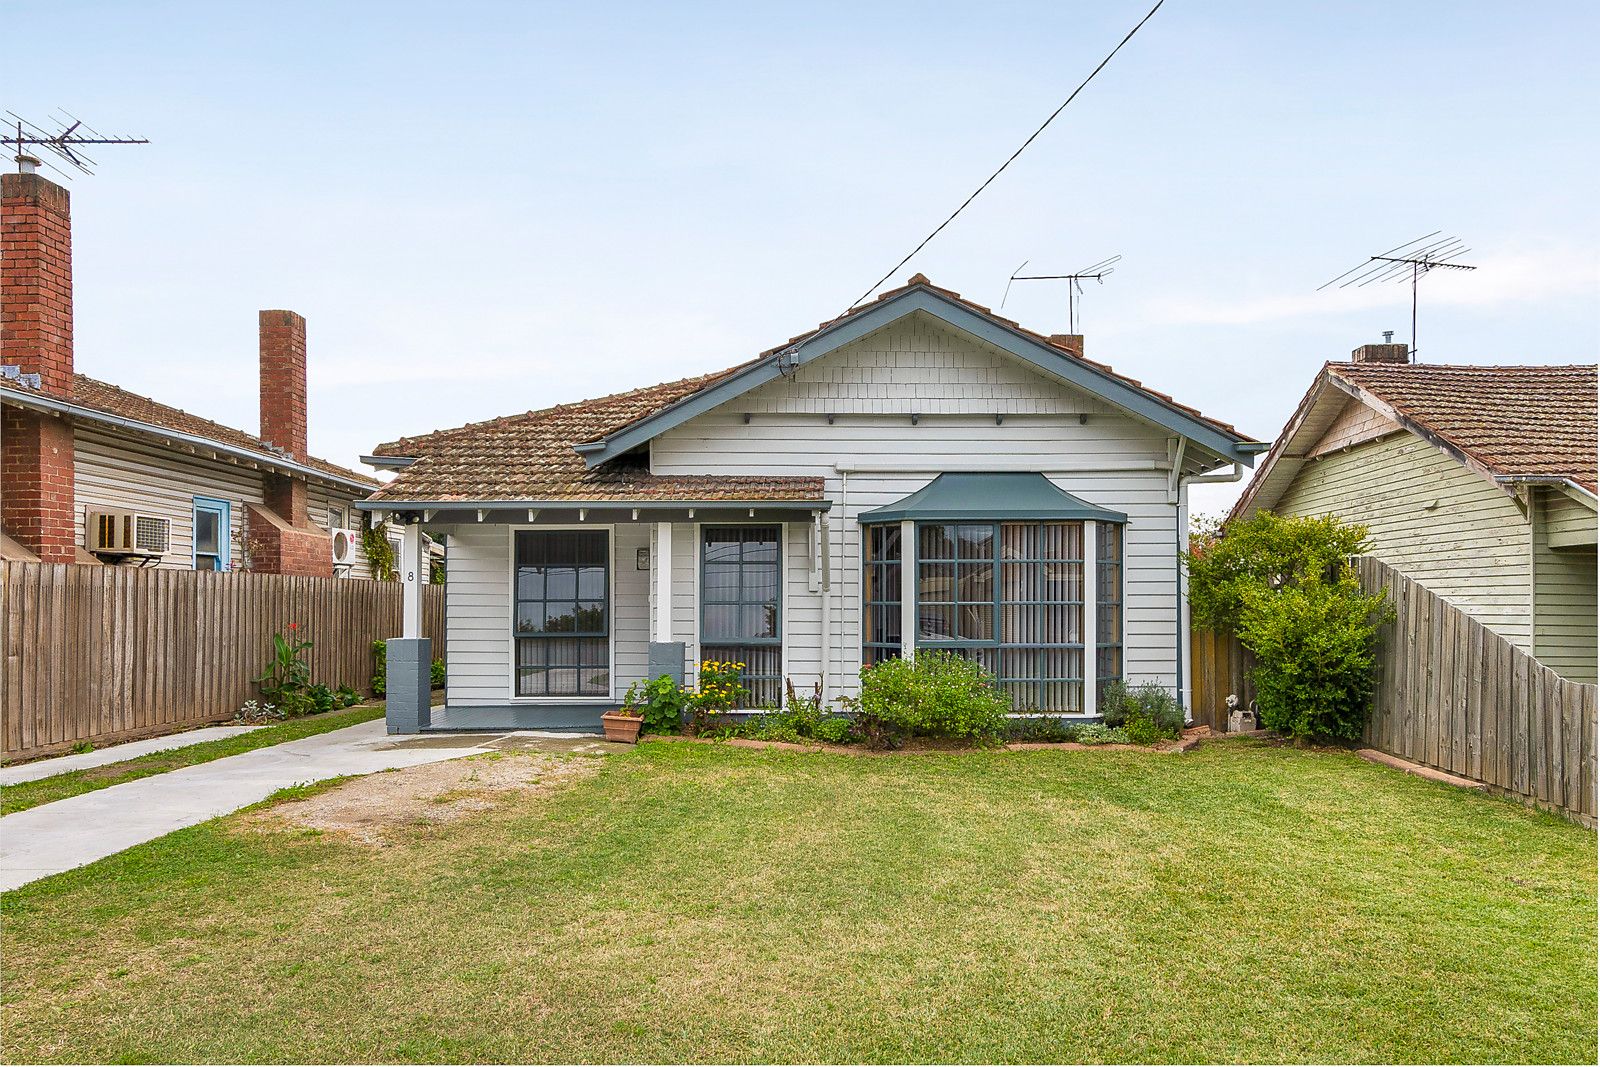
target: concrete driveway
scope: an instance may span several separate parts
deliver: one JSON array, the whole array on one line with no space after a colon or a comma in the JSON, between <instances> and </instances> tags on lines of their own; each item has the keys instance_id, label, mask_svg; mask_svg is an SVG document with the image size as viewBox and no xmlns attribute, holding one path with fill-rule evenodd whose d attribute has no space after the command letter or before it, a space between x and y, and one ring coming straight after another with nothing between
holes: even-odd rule
<instances>
[{"instance_id":1,"label":"concrete driveway","mask_svg":"<svg viewBox=\"0 0 1600 1067\"><path fill-rule=\"evenodd\" d=\"M345 775L360 775L442 761L503 747L504 734L429 735L425 737L390 737L378 720L157 775L64 799L0 818L0 890L10 890L47 876L72 869L176 830L238 810L287 787Z\"/></svg>"}]
</instances>

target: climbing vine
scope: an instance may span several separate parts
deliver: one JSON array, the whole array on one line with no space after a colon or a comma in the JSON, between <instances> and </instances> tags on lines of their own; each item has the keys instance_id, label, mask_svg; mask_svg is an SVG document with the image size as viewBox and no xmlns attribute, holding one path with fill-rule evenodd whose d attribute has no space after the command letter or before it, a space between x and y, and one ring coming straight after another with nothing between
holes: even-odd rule
<instances>
[{"instance_id":1,"label":"climbing vine","mask_svg":"<svg viewBox=\"0 0 1600 1067\"><path fill-rule=\"evenodd\" d=\"M395 552L383 529L367 527L361 531L361 542L363 551L368 561L374 578L384 581L393 581L397 578Z\"/></svg>"}]
</instances>

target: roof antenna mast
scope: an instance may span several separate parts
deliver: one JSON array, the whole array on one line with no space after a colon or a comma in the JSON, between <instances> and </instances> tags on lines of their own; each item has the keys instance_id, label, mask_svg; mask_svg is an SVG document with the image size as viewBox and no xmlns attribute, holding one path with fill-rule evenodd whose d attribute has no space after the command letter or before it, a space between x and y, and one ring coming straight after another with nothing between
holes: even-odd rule
<instances>
[{"instance_id":1,"label":"roof antenna mast","mask_svg":"<svg viewBox=\"0 0 1600 1067\"><path fill-rule=\"evenodd\" d=\"M97 165L83 150L85 146L132 144L149 144L149 139L104 135L65 111L51 118L55 133L31 122L13 112L7 111L10 121L6 123L5 136L0 137L0 143L11 147L19 172L31 172L43 165L70 179L66 171L34 155L29 149L44 149L69 166L86 175L93 175L92 166Z\"/></svg>"},{"instance_id":2,"label":"roof antenna mast","mask_svg":"<svg viewBox=\"0 0 1600 1067\"><path fill-rule=\"evenodd\" d=\"M1440 237L1441 231L1434 232L1372 257L1319 287L1317 291L1333 286L1343 288L1392 281L1403 283L1409 281L1412 299L1410 361L1417 362L1417 328L1418 284L1423 276L1437 268L1471 271L1477 267L1453 261L1470 251L1458 237Z\"/></svg>"},{"instance_id":3,"label":"roof antenna mast","mask_svg":"<svg viewBox=\"0 0 1600 1067\"><path fill-rule=\"evenodd\" d=\"M1051 280L1067 282L1069 313L1069 334L1078 334L1077 317L1077 303L1083 294L1082 281L1093 280L1103 284L1105 278L1111 274L1122 257L1119 253L1074 273L1058 275L1024 275L1020 272L1027 267L1028 260L1019 266L1009 279L1000 306L1004 307L1012 283L1025 280Z\"/></svg>"}]
</instances>

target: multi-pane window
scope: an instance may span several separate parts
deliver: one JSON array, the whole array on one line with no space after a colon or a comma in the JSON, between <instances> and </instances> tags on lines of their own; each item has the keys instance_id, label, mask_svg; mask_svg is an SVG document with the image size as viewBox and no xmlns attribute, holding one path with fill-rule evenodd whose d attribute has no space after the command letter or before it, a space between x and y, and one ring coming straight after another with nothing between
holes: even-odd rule
<instances>
[{"instance_id":1,"label":"multi-pane window","mask_svg":"<svg viewBox=\"0 0 1600 1067\"><path fill-rule=\"evenodd\" d=\"M902 528L897 524L882 524L865 527L863 531L865 546L864 573L864 664L872 664L901 655L901 619L902 583L900 541Z\"/></svg>"},{"instance_id":2,"label":"multi-pane window","mask_svg":"<svg viewBox=\"0 0 1600 1067\"><path fill-rule=\"evenodd\" d=\"M976 660L994 673L1016 711L1082 712L1084 704L1084 567L1083 522L919 523L916 538L916 648L947 649ZM900 653L900 542L898 525L884 524L865 528L863 661L870 664ZM1120 677L1121 527L1105 522L1096 529L1103 540L1097 553L1098 607L1097 669Z\"/></svg>"},{"instance_id":3,"label":"multi-pane window","mask_svg":"<svg viewBox=\"0 0 1600 1067\"><path fill-rule=\"evenodd\" d=\"M702 529L701 585L701 659L745 663L740 682L750 693L746 700L752 708L779 704L782 694L780 527L776 525L707 526Z\"/></svg>"},{"instance_id":4,"label":"multi-pane window","mask_svg":"<svg viewBox=\"0 0 1600 1067\"><path fill-rule=\"evenodd\" d=\"M516 692L518 696L608 696L610 692L608 584L609 580L609 534L602 530L526 530L515 533L514 630L517 645Z\"/></svg>"},{"instance_id":5,"label":"multi-pane window","mask_svg":"<svg viewBox=\"0 0 1600 1067\"><path fill-rule=\"evenodd\" d=\"M1097 663L1096 668L1097 686L1102 689L1108 682L1122 679L1123 526L1113 523L1098 523L1097 527L1096 624Z\"/></svg>"}]
</instances>

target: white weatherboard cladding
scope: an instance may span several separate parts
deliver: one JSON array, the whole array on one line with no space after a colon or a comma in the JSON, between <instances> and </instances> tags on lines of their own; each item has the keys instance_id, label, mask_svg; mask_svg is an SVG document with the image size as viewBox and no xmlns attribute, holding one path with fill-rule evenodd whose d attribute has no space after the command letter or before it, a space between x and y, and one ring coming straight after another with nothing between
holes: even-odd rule
<instances>
[{"instance_id":1,"label":"white weatherboard cladding","mask_svg":"<svg viewBox=\"0 0 1600 1067\"><path fill-rule=\"evenodd\" d=\"M663 434L651 443L651 468L658 474L772 474L821 476L830 501L832 587L825 598L834 648L828 658L821 646L824 593L809 588L805 535L794 523L786 540L788 673L798 687L810 688L825 656L831 661L830 692L853 692L861 657L861 512L896 501L925 485L942 469L974 469L992 461L997 468L1038 470L1066 491L1096 505L1126 513L1125 659L1128 678L1174 687L1177 679L1176 505L1168 501L1168 437L1067 385L1047 378L1013 358L920 315L905 319ZM693 621L691 583L683 595L692 608L675 626ZM674 636L693 639L691 628Z\"/></svg>"},{"instance_id":2,"label":"white weatherboard cladding","mask_svg":"<svg viewBox=\"0 0 1600 1067\"><path fill-rule=\"evenodd\" d=\"M449 657L445 697L448 706L500 705L514 699L512 616L513 590L511 532L503 523L446 526L446 648ZM619 699L629 683L646 674L649 637L649 572L637 568L637 550L651 543L647 524L619 524L611 529L611 622L613 657L610 698Z\"/></svg>"},{"instance_id":3,"label":"white weatherboard cladding","mask_svg":"<svg viewBox=\"0 0 1600 1067\"><path fill-rule=\"evenodd\" d=\"M1316 516L1329 514L1367 526L1372 554L1456 605L1523 649L1531 652L1532 575L1529 525L1512 497L1414 434L1404 433L1357 445L1305 463L1273 509L1283 515Z\"/></svg>"}]
</instances>

